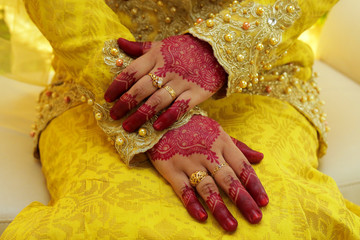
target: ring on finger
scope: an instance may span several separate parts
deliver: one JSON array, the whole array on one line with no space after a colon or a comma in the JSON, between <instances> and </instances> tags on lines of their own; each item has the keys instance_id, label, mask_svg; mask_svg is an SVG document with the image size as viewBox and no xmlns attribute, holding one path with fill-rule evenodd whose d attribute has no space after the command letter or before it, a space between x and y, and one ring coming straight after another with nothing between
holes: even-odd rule
<instances>
[{"instance_id":1,"label":"ring on finger","mask_svg":"<svg viewBox=\"0 0 360 240\"><path fill-rule=\"evenodd\" d=\"M191 174L190 179L190 184L194 187L196 187L207 175L208 177L208 173L205 171L199 171L201 170L197 171Z\"/></svg>"},{"instance_id":2,"label":"ring on finger","mask_svg":"<svg viewBox=\"0 0 360 240\"><path fill-rule=\"evenodd\" d=\"M217 172L223 167L229 165L227 163L224 163L217 165L212 172L212 176L214 176L216 173Z\"/></svg>"},{"instance_id":3,"label":"ring on finger","mask_svg":"<svg viewBox=\"0 0 360 240\"><path fill-rule=\"evenodd\" d=\"M170 95L174 101L175 97L176 99L176 93L173 88L167 85L165 85L164 88Z\"/></svg>"},{"instance_id":4,"label":"ring on finger","mask_svg":"<svg viewBox=\"0 0 360 240\"><path fill-rule=\"evenodd\" d=\"M151 77L153 86L157 88L161 88L163 83L163 78L151 73L147 74Z\"/></svg>"}]
</instances>

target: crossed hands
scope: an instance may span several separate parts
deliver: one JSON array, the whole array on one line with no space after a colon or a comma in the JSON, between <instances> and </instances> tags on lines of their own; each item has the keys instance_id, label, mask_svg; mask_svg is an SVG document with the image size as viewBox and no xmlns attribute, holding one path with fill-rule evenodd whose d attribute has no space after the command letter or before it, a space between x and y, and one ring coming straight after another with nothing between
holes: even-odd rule
<instances>
[{"instance_id":1,"label":"crossed hands","mask_svg":"<svg viewBox=\"0 0 360 240\"><path fill-rule=\"evenodd\" d=\"M195 188L221 226L227 231L235 231L237 227L237 221L228 210L221 197L216 182L230 198L249 222L254 224L259 222L263 216L259 207L266 206L269 201L268 197L262 185L250 163L257 163L262 160L263 154L252 150L243 143L229 136L216 121L204 116L194 115L188 123L181 127L167 132L155 146L147 152L154 166L165 179L170 183L191 216L200 221L205 221L208 217L207 213L195 194ZM130 56L137 57L125 70L116 77L106 92L104 98L109 102L116 101L110 112L110 116L115 120L124 116L133 108L141 102L146 101L138 109L123 122L123 128L129 132L133 132L156 114L168 107L153 124L154 129L159 130L166 129L179 119L184 113L210 97L225 85L227 75L214 56L210 45L189 35L182 35L167 38L160 42L131 42L124 39L118 39L119 47ZM154 82L154 76L161 80L161 84ZM197 181L191 183L189 177ZM196 173L201 175L196 177Z\"/></svg>"}]
</instances>

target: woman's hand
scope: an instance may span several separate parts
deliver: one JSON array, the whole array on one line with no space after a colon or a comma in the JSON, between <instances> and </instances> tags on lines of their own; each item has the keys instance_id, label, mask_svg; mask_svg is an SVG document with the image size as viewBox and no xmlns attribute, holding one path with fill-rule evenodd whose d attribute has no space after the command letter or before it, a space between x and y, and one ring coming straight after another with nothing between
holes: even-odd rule
<instances>
[{"instance_id":1,"label":"woman's hand","mask_svg":"<svg viewBox=\"0 0 360 240\"><path fill-rule=\"evenodd\" d=\"M192 174L197 171L204 171L212 173L213 176L207 176L201 180L196 187L197 192L203 198L211 212L222 227L227 231L234 231L237 227L237 221L228 210L223 201L219 193L217 185L221 187L224 191L236 205L245 218L251 223L258 223L262 217L262 213L259 207L267 206L269 200L267 195L255 172L249 162L259 163L263 157L263 154L250 149L244 144L226 134L217 122L209 118L195 114L190 121L185 125L177 129L167 132L163 137L148 153L153 164L159 172L172 186L177 195L181 198L184 205L191 216L200 221L205 221L207 218L207 213L197 198L194 189L191 187L189 179ZM218 169L214 175L215 168L219 168Z\"/></svg>"},{"instance_id":2,"label":"woman's hand","mask_svg":"<svg viewBox=\"0 0 360 240\"><path fill-rule=\"evenodd\" d=\"M123 128L129 132L133 132L158 112L169 106L174 101L170 108L160 115L153 125L156 130L162 130L170 126L186 112L198 104L206 100L221 88L225 83L227 79L227 74L214 57L212 49L210 45L190 35L181 35L167 38L160 42L131 42L121 38L118 41L119 47L126 53L132 56L139 57L135 60L121 73L117 76L106 92L104 96L107 102L112 102L119 98L110 111L110 116L115 120L122 117L139 103L148 98L146 102L134 113L123 122ZM153 80L149 73L159 77L163 78L162 86L168 86L159 89L153 85ZM171 88L174 92L172 97Z\"/></svg>"}]
</instances>

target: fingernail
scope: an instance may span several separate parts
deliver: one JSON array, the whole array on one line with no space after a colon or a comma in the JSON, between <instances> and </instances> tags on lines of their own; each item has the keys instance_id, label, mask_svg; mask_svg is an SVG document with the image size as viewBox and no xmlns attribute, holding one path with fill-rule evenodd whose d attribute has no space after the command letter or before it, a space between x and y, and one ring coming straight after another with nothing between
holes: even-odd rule
<instances>
[{"instance_id":1,"label":"fingernail","mask_svg":"<svg viewBox=\"0 0 360 240\"><path fill-rule=\"evenodd\" d=\"M255 210L252 210L250 216L250 223L255 224L259 222L260 222L260 221L262 218L262 213Z\"/></svg>"},{"instance_id":2,"label":"fingernail","mask_svg":"<svg viewBox=\"0 0 360 240\"><path fill-rule=\"evenodd\" d=\"M104 98L106 101L107 102L111 102L111 99L107 96L105 94Z\"/></svg>"},{"instance_id":3,"label":"fingernail","mask_svg":"<svg viewBox=\"0 0 360 240\"><path fill-rule=\"evenodd\" d=\"M234 218L227 218L225 221L224 226L223 224L223 228L227 231L231 232L236 230L237 228L238 223L236 219Z\"/></svg>"},{"instance_id":4,"label":"fingernail","mask_svg":"<svg viewBox=\"0 0 360 240\"><path fill-rule=\"evenodd\" d=\"M260 202L260 206L266 206L268 204L269 200L268 196L267 195L263 195L260 197L259 204Z\"/></svg>"},{"instance_id":5,"label":"fingernail","mask_svg":"<svg viewBox=\"0 0 360 240\"><path fill-rule=\"evenodd\" d=\"M158 131L164 130L163 129L163 122L161 121L156 121L153 125L154 129Z\"/></svg>"},{"instance_id":6,"label":"fingernail","mask_svg":"<svg viewBox=\"0 0 360 240\"><path fill-rule=\"evenodd\" d=\"M114 120L118 120L118 119L113 110L111 108L110 110L110 114L109 112L110 117Z\"/></svg>"},{"instance_id":7,"label":"fingernail","mask_svg":"<svg viewBox=\"0 0 360 240\"><path fill-rule=\"evenodd\" d=\"M128 132L132 132L136 129L131 129L134 127L132 127L130 122L128 121L124 121L122 125L123 126L123 130L124 129Z\"/></svg>"},{"instance_id":8,"label":"fingernail","mask_svg":"<svg viewBox=\"0 0 360 240\"><path fill-rule=\"evenodd\" d=\"M197 213L197 219L202 222L206 220L208 216L206 212L204 210L200 209Z\"/></svg>"}]
</instances>

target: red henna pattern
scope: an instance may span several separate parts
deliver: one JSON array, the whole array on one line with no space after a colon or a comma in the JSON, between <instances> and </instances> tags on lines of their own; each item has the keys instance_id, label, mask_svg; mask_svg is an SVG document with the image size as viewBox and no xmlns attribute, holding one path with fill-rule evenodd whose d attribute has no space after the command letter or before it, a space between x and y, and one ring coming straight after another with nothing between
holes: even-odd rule
<instances>
[{"instance_id":1,"label":"red henna pattern","mask_svg":"<svg viewBox=\"0 0 360 240\"><path fill-rule=\"evenodd\" d=\"M120 100L124 103L127 104L127 109L129 110L135 107L138 103L136 100L136 95L132 95L128 93L126 93L122 95L119 100Z\"/></svg>"},{"instance_id":2,"label":"red henna pattern","mask_svg":"<svg viewBox=\"0 0 360 240\"><path fill-rule=\"evenodd\" d=\"M210 209L213 214L217 207L222 207L222 206L226 207L225 204L222 199L219 193L213 192L212 191L208 197L207 196L206 203Z\"/></svg>"},{"instance_id":3,"label":"red henna pattern","mask_svg":"<svg viewBox=\"0 0 360 240\"><path fill-rule=\"evenodd\" d=\"M170 126L180 118L186 112L189 107L189 105L190 99L186 100L179 100L177 101L158 118L154 124L154 128L159 131L160 131Z\"/></svg>"},{"instance_id":4,"label":"red henna pattern","mask_svg":"<svg viewBox=\"0 0 360 240\"><path fill-rule=\"evenodd\" d=\"M240 179L246 189L257 203L260 206L265 206L268 204L269 200L265 190L262 185L253 168L248 164L244 162L242 171L240 175Z\"/></svg>"},{"instance_id":5,"label":"red henna pattern","mask_svg":"<svg viewBox=\"0 0 360 240\"><path fill-rule=\"evenodd\" d=\"M263 153L259 152L256 151L250 148L244 143L232 137L231 138L234 143L238 148L244 155L248 160L250 163L255 164L253 163L258 163L262 160L264 156Z\"/></svg>"},{"instance_id":6,"label":"red henna pattern","mask_svg":"<svg viewBox=\"0 0 360 240\"><path fill-rule=\"evenodd\" d=\"M175 72L189 82L192 82L198 85L207 91L215 92L223 86L226 80L226 73L222 67L219 64L213 54L211 46L207 43L188 35L183 35L181 36L174 36L164 39L162 42L161 50L164 61L164 66L158 69L158 70L155 74L164 77L169 72Z\"/></svg>"},{"instance_id":7,"label":"red henna pattern","mask_svg":"<svg viewBox=\"0 0 360 240\"><path fill-rule=\"evenodd\" d=\"M182 199L183 203L190 215L199 220L200 221L205 221L207 218L207 214L205 210L197 198L195 193L194 189L185 184L185 187L182 194Z\"/></svg>"},{"instance_id":8,"label":"red henna pattern","mask_svg":"<svg viewBox=\"0 0 360 240\"><path fill-rule=\"evenodd\" d=\"M163 137L153 148L149 150L151 156L153 161L158 160L167 160L176 154L179 154L185 156L189 156L193 154L202 154L208 157L206 158L211 161L211 163L215 162L219 164L218 158L215 152L211 151L212 145L220 134L219 124L215 121L209 118L202 116L198 115L194 115L190 121L185 125L181 127L168 132Z\"/></svg>"},{"instance_id":9,"label":"red henna pattern","mask_svg":"<svg viewBox=\"0 0 360 240\"><path fill-rule=\"evenodd\" d=\"M114 81L121 83L121 88L125 90L126 90L131 86L133 85L136 79L134 76L137 72L134 72L130 74L127 72L123 72L117 76L114 80Z\"/></svg>"},{"instance_id":10,"label":"red henna pattern","mask_svg":"<svg viewBox=\"0 0 360 240\"><path fill-rule=\"evenodd\" d=\"M145 103L134 113L123 122L123 127L126 131L131 132L135 131L138 128L156 114L156 110L155 110L157 106L152 106Z\"/></svg>"},{"instance_id":11,"label":"red henna pattern","mask_svg":"<svg viewBox=\"0 0 360 240\"><path fill-rule=\"evenodd\" d=\"M138 109L138 113L143 115L146 120L147 121L153 117L155 115L156 111L155 108L156 110L157 105L153 106L150 105L145 103L146 104L144 104Z\"/></svg>"},{"instance_id":12,"label":"red henna pattern","mask_svg":"<svg viewBox=\"0 0 360 240\"><path fill-rule=\"evenodd\" d=\"M190 99L186 100L180 100L175 102L167 111L168 112L174 114L175 121L179 119L185 112L186 114L186 112L189 107L189 105Z\"/></svg>"}]
</instances>

